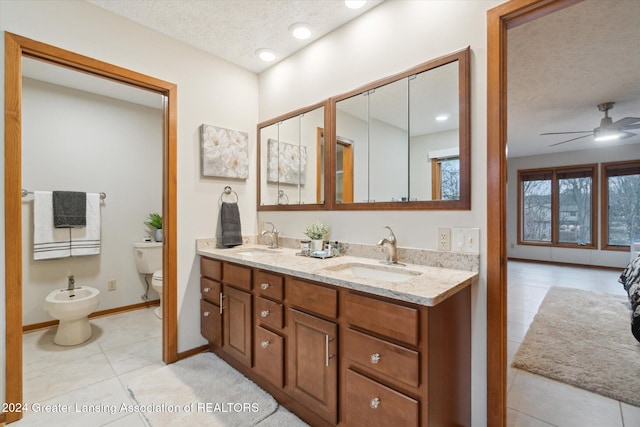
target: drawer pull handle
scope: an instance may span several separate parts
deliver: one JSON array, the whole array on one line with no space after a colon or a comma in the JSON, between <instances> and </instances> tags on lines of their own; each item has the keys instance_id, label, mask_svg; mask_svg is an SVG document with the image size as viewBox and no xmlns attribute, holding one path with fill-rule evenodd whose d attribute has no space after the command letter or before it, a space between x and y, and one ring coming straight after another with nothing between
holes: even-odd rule
<instances>
[{"instance_id":1,"label":"drawer pull handle","mask_svg":"<svg viewBox=\"0 0 640 427\"><path fill-rule=\"evenodd\" d=\"M262 341L261 344L262 348L266 349L270 343L270 341L268 340L264 340L266 341Z\"/></svg>"},{"instance_id":2,"label":"drawer pull handle","mask_svg":"<svg viewBox=\"0 0 640 427\"><path fill-rule=\"evenodd\" d=\"M269 310L262 310L260 314L262 318L266 318L270 313Z\"/></svg>"},{"instance_id":3,"label":"drawer pull handle","mask_svg":"<svg viewBox=\"0 0 640 427\"><path fill-rule=\"evenodd\" d=\"M222 314L223 314L223 299L224 297L223 292L220 292L219 295L219 313Z\"/></svg>"},{"instance_id":4,"label":"drawer pull handle","mask_svg":"<svg viewBox=\"0 0 640 427\"><path fill-rule=\"evenodd\" d=\"M206 287L202 290L206 293L208 293L211 289L210 287Z\"/></svg>"},{"instance_id":5,"label":"drawer pull handle","mask_svg":"<svg viewBox=\"0 0 640 427\"><path fill-rule=\"evenodd\" d=\"M206 317L207 317L211 314L210 313L209 311L205 311L204 313L203 311L203 316Z\"/></svg>"},{"instance_id":6,"label":"drawer pull handle","mask_svg":"<svg viewBox=\"0 0 640 427\"><path fill-rule=\"evenodd\" d=\"M329 367L329 360L335 356L336 355L330 355L329 352L329 345L330 341L333 341L333 338L330 338L329 335L325 335L325 366L328 367Z\"/></svg>"},{"instance_id":7,"label":"drawer pull handle","mask_svg":"<svg viewBox=\"0 0 640 427\"><path fill-rule=\"evenodd\" d=\"M379 353L375 353L370 356L370 362L373 364L377 364L380 360L381 357Z\"/></svg>"},{"instance_id":8,"label":"drawer pull handle","mask_svg":"<svg viewBox=\"0 0 640 427\"><path fill-rule=\"evenodd\" d=\"M270 284L268 283L262 283L261 285L261 289L263 290L267 290L270 286Z\"/></svg>"},{"instance_id":9,"label":"drawer pull handle","mask_svg":"<svg viewBox=\"0 0 640 427\"><path fill-rule=\"evenodd\" d=\"M370 408L375 409L377 409L380 404L380 400L377 396L370 401Z\"/></svg>"}]
</instances>

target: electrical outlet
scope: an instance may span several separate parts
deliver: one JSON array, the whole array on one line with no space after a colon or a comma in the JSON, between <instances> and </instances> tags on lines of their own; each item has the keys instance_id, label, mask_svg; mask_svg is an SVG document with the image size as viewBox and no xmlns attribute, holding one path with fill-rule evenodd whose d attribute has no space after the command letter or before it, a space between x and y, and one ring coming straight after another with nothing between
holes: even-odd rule
<instances>
[{"instance_id":1,"label":"electrical outlet","mask_svg":"<svg viewBox=\"0 0 640 427\"><path fill-rule=\"evenodd\" d=\"M447 228L438 228L437 233L438 231L437 238L437 249L441 251L451 251L451 229Z\"/></svg>"},{"instance_id":2,"label":"electrical outlet","mask_svg":"<svg viewBox=\"0 0 640 427\"><path fill-rule=\"evenodd\" d=\"M117 280L115 279L111 279L107 281L107 285L108 291L115 291L117 288Z\"/></svg>"}]
</instances>

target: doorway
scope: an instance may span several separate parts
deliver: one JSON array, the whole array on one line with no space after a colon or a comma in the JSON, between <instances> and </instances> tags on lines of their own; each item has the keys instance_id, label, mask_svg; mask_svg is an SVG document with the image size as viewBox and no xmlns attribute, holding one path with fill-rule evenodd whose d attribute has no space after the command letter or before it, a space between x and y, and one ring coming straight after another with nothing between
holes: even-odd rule
<instances>
[{"instance_id":1,"label":"doorway","mask_svg":"<svg viewBox=\"0 0 640 427\"><path fill-rule=\"evenodd\" d=\"M176 204L177 196L176 181L177 89L176 85L123 68L10 33L5 33L5 263L6 339L6 402L23 402L22 337L22 196L21 192L22 120L21 82L22 78L22 57L28 57L160 94L164 96L163 116L162 181L162 206L164 239L163 246L163 308L162 357L165 364L177 361L177 314L176 291L177 262L176 249ZM6 422L18 421L22 414L18 412L7 412Z\"/></svg>"}]
</instances>

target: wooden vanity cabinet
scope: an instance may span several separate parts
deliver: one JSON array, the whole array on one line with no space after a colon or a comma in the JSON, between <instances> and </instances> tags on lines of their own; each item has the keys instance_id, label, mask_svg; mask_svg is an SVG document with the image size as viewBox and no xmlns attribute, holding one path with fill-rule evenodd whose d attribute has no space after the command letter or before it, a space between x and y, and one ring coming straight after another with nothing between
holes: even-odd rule
<instances>
[{"instance_id":1,"label":"wooden vanity cabinet","mask_svg":"<svg viewBox=\"0 0 640 427\"><path fill-rule=\"evenodd\" d=\"M271 394L283 405L312 426L399 426L408 427L471 426L471 324L470 320L471 288L467 286L434 306L428 307L223 261L210 260L213 264L203 261L201 284L201 330L214 352ZM222 293L222 306L214 295L219 289Z\"/></svg>"}]
</instances>

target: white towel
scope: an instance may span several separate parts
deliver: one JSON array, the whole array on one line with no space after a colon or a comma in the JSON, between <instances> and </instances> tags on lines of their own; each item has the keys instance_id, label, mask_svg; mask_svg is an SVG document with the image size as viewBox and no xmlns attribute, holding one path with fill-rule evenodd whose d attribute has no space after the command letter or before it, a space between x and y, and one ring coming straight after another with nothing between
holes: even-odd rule
<instances>
[{"instance_id":1,"label":"white towel","mask_svg":"<svg viewBox=\"0 0 640 427\"><path fill-rule=\"evenodd\" d=\"M98 193L86 193L86 227L80 228L71 228L71 249L70 256L100 255L101 238L100 196Z\"/></svg>"},{"instance_id":2,"label":"white towel","mask_svg":"<svg viewBox=\"0 0 640 427\"><path fill-rule=\"evenodd\" d=\"M53 219L52 192L48 191L34 191L34 245L33 252L34 260L39 260L61 258L71 256L70 233L70 229L58 228L54 227Z\"/></svg>"}]
</instances>

